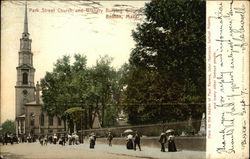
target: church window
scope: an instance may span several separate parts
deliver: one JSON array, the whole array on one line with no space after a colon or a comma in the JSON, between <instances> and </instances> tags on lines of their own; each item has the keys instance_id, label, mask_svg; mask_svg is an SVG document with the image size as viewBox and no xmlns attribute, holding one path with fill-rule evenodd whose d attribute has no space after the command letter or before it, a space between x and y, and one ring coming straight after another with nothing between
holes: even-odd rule
<instances>
[{"instance_id":1,"label":"church window","mask_svg":"<svg viewBox=\"0 0 250 159\"><path fill-rule=\"evenodd\" d=\"M40 122L41 126L44 126L44 114L41 114L41 124Z\"/></svg>"},{"instance_id":2,"label":"church window","mask_svg":"<svg viewBox=\"0 0 250 159\"><path fill-rule=\"evenodd\" d=\"M28 73L24 72L23 75L23 79L22 83L24 84L28 84Z\"/></svg>"},{"instance_id":3,"label":"church window","mask_svg":"<svg viewBox=\"0 0 250 159\"><path fill-rule=\"evenodd\" d=\"M61 126L61 118L58 117L58 125Z\"/></svg>"},{"instance_id":4,"label":"church window","mask_svg":"<svg viewBox=\"0 0 250 159\"><path fill-rule=\"evenodd\" d=\"M53 126L53 116L49 116L49 125L52 126Z\"/></svg>"}]
</instances>

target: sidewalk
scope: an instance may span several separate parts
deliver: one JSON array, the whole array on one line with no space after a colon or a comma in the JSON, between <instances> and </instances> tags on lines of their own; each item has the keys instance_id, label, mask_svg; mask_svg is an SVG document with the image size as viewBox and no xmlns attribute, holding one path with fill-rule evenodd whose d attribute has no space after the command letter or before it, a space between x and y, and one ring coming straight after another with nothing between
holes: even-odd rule
<instances>
[{"instance_id":1,"label":"sidewalk","mask_svg":"<svg viewBox=\"0 0 250 159\"><path fill-rule=\"evenodd\" d=\"M71 149L82 149L92 151L97 151L98 153L103 152L103 153L116 154L126 156L131 156L139 158L159 159L202 159L206 157L206 152L202 151L188 151L184 150L175 152L161 152L159 146L159 149L155 148L147 147L142 147L142 151L140 151L137 149L136 151L132 150L127 150L125 144L124 146L118 145L114 145L111 147L107 146L109 145L101 144L96 144L95 149L89 149L89 143L84 142L86 143L78 145L68 145L64 146L67 147ZM58 145L56 146L60 146L62 145Z\"/></svg>"}]
</instances>

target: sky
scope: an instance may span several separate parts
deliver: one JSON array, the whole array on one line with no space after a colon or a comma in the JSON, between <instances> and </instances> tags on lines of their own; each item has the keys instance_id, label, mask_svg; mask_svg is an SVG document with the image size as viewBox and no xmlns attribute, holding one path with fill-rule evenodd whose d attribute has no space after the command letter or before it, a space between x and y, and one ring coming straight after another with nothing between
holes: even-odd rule
<instances>
[{"instance_id":1,"label":"sky","mask_svg":"<svg viewBox=\"0 0 250 159\"><path fill-rule=\"evenodd\" d=\"M51 72L57 59L65 55L71 55L78 53L86 55L88 60L87 66L95 65L97 59L101 56L108 55L113 57L112 67L119 68L123 63L127 62L131 51L134 48L135 44L131 35L133 29L135 29L137 24L143 22L144 18L142 9L147 1L95 1L97 2L89 1L28 1L28 20L30 37L32 40L31 49L33 53L33 65L36 70L35 75L35 83L44 77L46 72ZM20 40L23 30L25 1L3 1L1 5L1 115L1 123L8 119L14 120L15 116L15 85L17 77L16 68L18 64L18 53L20 45Z\"/></svg>"}]
</instances>

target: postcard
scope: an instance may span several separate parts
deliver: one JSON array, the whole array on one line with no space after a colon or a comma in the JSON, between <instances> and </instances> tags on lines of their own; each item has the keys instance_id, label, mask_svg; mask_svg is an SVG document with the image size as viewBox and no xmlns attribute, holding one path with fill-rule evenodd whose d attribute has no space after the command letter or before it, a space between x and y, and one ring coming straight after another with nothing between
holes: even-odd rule
<instances>
[{"instance_id":1,"label":"postcard","mask_svg":"<svg viewBox=\"0 0 250 159\"><path fill-rule=\"evenodd\" d=\"M7 0L1 2L1 90L0 135L0 158L91 158L102 158L108 159L115 158L142 158L173 159L186 158L199 159L203 158L214 159L235 158L244 159L249 157L249 1L244 1L162 0L104 0L94 1L90 0L28 1Z\"/></svg>"}]
</instances>

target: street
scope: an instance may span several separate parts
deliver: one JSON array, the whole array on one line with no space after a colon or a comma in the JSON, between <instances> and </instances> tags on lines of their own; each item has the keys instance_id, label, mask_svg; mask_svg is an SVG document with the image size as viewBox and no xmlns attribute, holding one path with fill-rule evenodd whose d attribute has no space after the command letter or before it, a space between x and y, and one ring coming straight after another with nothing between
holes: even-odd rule
<instances>
[{"instance_id":1,"label":"street","mask_svg":"<svg viewBox=\"0 0 250 159\"><path fill-rule=\"evenodd\" d=\"M110 147L104 144L97 144L94 149L89 149L89 144L87 143L82 144L78 145L70 145L72 146L67 145L65 146L49 144L46 146L42 146L37 142L35 143L23 143L11 145L3 146L0 147L1 155L6 159L70 159L68 158L77 159L133 159L137 158L156 159L200 159L205 158L205 152L197 151L184 151L186 150L175 152L160 152L160 149L147 147L142 147L142 151L127 150L124 146L118 145L114 145Z\"/></svg>"}]
</instances>

